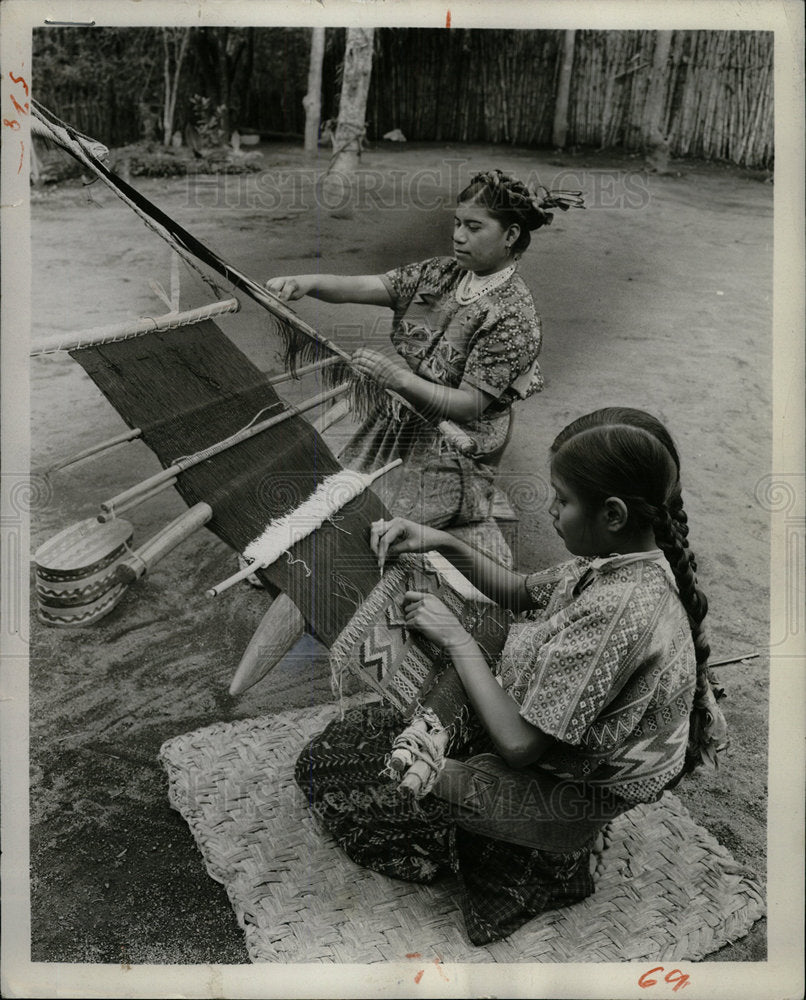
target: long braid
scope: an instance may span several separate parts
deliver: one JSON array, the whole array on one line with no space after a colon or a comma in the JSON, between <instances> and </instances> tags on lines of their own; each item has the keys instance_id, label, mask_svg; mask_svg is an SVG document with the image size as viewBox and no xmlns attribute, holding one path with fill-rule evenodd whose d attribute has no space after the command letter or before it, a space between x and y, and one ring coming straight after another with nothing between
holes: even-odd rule
<instances>
[{"instance_id":1,"label":"long braid","mask_svg":"<svg viewBox=\"0 0 806 1000\"><path fill-rule=\"evenodd\" d=\"M714 763L716 752L724 746L727 727L718 703L708 668L710 648L703 623L708 607L707 598L699 587L695 571L692 567L694 559L681 535L679 521L668 507L658 510L652 522L656 542L666 558L674 575L681 601L687 613L695 650L696 672L696 685L690 721L690 728L684 773L692 771L706 759Z\"/></svg>"},{"instance_id":2,"label":"long braid","mask_svg":"<svg viewBox=\"0 0 806 1000\"><path fill-rule=\"evenodd\" d=\"M694 554L688 547L688 539L689 531L687 514L685 510L679 480L668 502L669 513L682 545L686 548L691 569L695 574L697 570L697 564Z\"/></svg>"},{"instance_id":3,"label":"long braid","mask_svg":"<svg viewBox=\"0 0 806 1000\"><path fill-rule=\"evenodd\" d=\"M715 688L708 669L710 650L704 623L708 608L706 596L698 585L696 559L688 544L688 519L682 499L679 456L671 435L659 420L644 411L626 407L610 407L579 417L558 435L551 448L560 476L592 505L602 504L608 495L616 495L626 502L632 523L652 526L656 544L662 551L673 573L679 596L687 615L695 652L696 679L685 765L680 777L706 761L716 766L716 752L726 744L727 726L717 701L725 693Z\"/></svg>"}]
</instances>

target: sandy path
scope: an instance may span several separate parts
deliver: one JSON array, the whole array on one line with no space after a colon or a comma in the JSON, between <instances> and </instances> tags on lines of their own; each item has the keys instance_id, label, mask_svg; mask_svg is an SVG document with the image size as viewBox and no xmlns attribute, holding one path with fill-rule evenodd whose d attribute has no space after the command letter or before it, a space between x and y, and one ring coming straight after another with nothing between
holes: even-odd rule
<instances>
[{"instance_id":1,"label":"sandy path","mask_svg":"<svg viewBox=\"0 0 806 1000\"><path fill-rule=\"evenodd\" d=\"M720 670L734 740L718 776L703 773L679 790L689 808L740 860L765 870L768 596L768 512L757 496L770 470L772 187L746 175L684 166L683 177L648 177L628 172L631 163L592 158L550 162L510 151L429 147L372 151L365 164L388 186L372 190L350 220L317 211L292 150L266 148L267 166L297 174L294 190L256 179L142 182L141 190L254 278L313 270L370 272L448 250L450 211L432 207L453 189L457 160L527 173L536 166L543 179L588 191L590 210L560 217L536 237L521 266L544 320L546 390L520 407L516 429L500 479L520 508L515 557L522 567L546 566L565 557L546 515L545 456L553 435L573 416L612 402L646 407L667 421L680 446L693 543L712 608L710 630L714 657L756 649L762 657ZM233 555L210 533L201 533L130 591L111 615L87 629L55 630L31 621L33 961L244 962L247 956L225 894L205 875L185 824L169 810L156 754L163 740L197 726L330 699L327 669L313 643L241 699L227 696L228 682L266 604L262 594L244 586L211 603L203 589L230 571ZM34 336L85 328L163 311L147 281L168 282L168 249L97 183L87 193L76 186L48 192L33 204ZM124 427L76 363L64 356L32 361L32 464L37 470ZM159 468L144 445L129 444L40 483L31 526L34 547L65 526L94 514L98 502ZM220 320L221 328L263 369L278 370L262 313L246 301L240 314ZM378 309L352 310L305 301L298 306L301 315L348 342L359 320L381 334L387 326ZM137 545L185 508L178 495L169 492L129 514ZM761 959L766 954L763 923L719 959ZM183 276L183 307L209 300L202 285Z\"/></svg>"}]
</instances>

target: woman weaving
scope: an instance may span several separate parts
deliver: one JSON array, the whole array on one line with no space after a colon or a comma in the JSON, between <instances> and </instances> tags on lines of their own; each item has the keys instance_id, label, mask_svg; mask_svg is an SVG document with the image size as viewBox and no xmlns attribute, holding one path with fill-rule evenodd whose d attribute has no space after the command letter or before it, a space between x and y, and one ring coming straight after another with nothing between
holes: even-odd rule
<instances>
[{"instance_id":1,"label":"woman weaving","mask_svg":"<svg viewBox=\"0 0 806 1000\"><path fill-rule=\"evenodd\" d=\"M380 305L393 309L392 343L397 353L394 361L368 346L353 354L352 364L359 373L400 395L429 423L404 410L398 412L389 399L376 405L339 457L345 466L368 472L399 457L405 461L399 475L385 478L380 494L390 512L441 527L473 523L489 519L492 501L492 475L489 465L499 459L508 439L512 403L541 389L543 381L537 361L541 345L540 323L531 294L518 273L518 259L530 242L532 232L551 222L550 208L581 204L581 198L530 191L522 182L497 170L476 174L458 197L453 230L453 257L438 257L396 268L386 274L357 276L311 275L272 278L266 288L281 299L292 300L308 295L329 302ZM458 423L475 445L471 457L446 449L436 426L438 419Z\"/></svg>"},{"instance_id":2,"label":"woman weaving","mask_svg":"<svg viewBox=\"0 0 806 1000\"><path fill-rule=\"evenodd\" d=\"M491 668L479 648L446 606L431 594L406 593L405 623L447 651L473 709L469 724L455 727L448 758L436 766L431 793L412 803L385 775L384 768L401 721L388 705L363 706L334 722L301 753L295 775L315 814L353 860L390 876L427 883L451 867L461 880L463 912L470 939L477 945L504 937L538 913L581 900L594 890L589 864L595 838L608 821L637 803L654 801L685 772L711 756L724 737L724 724L707 672L709 649L702 625L708 605L697 583L680 489L678 455L667 430L644 411L620 408L596 411L565 427L552 446L551 476L555 494L549 513L573 560L526 576L506 570L448 533L397 518L373 526L373 544L380 556L440 549L486 596L524 616L512 626L498 663Z\"/></svg>"}]
</instances>

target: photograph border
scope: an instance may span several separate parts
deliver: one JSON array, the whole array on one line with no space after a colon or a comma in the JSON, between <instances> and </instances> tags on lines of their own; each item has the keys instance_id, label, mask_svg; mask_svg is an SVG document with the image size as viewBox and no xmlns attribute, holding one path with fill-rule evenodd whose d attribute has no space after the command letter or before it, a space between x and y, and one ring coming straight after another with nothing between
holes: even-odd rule
<instances>
[{"instance_id":1,"label":"photograph border","mask_svg":"<svg viewBox=\"0 0 806 1000\"><path fill-rule=\"evenodd\" d=\"M382 0L271 2L260 0L201 0L197 3L117 0L101 3L88 0L5 0L0 8L0 59L4 113L14 77L31 73L31 29L48 21L94 22L99 25L414 26L444 28L449 7L451 27L766 30L775 32L775 140L772 469L771 487L790 490L792 505L770 512L771 623L785 622L784 639L771 651L768 843L768 956L765 963L677 963L691 978L684 996L758 1000L798 996L803 988L803 875L805 644L802 619L792 619L792 608L803 608L804 494L804 136L803 5L797 0L647 0L508 0L494 5L470 0L442 4L424 0ZM2 774L2 975L4 996L178 996L229 997L498 996L599 998L668 995L672 987L648 991L637 985L646 963L579 965L443 965L445 978L413 986L410 965L132 966L31 963L28 824L28 630L30 525L18 498L30 486L29 381L30 303L29 124L2 134L2 299L0 355L2 362L2 561L0 565Z\"/></svg>"}]
</instances>

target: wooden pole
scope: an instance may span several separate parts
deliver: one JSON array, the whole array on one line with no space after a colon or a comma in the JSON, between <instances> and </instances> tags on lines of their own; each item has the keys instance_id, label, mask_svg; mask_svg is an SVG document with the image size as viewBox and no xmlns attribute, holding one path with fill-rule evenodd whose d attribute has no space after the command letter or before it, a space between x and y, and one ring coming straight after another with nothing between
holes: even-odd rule
<instances>
[{"instance_id":1,"label":"wooden pole","mask_svg":"<svg viewBox=\"0 0 806 1000\"><path fill-rule=\"evenodd\" d=\"M175 484L176 480L175 475L167 478L161 477L150 487L130 496L125 500L115 505L113 509L106 511L102 509L96 519L101 523L106 523L115 519L120 515L135 507L150 500Z\"/></svg>"},{"instance_id":2,"label":"wooden pole","mask_svg":"<svg viewBox=\"0 0 806 1000\"><path fill-rule=\"evenodd\" d=\"M751 653L737 654L718 660L709 662L708 666L712 668L716 668L727 665L733 664L754 658L758 658L759 654L752 651Z\"/></svg>"},{"instance_id":3,"label":"wooden pole","mask_svg":"<svg viewBox=\"0 0 806 1000\"><path fill-rule=\"evenodd\" d=\"M270 672L305 633L305 621L292 599L282 592L272 603L256 629L243 655L229 687L229 695L238 695L249 689Z\"/></svg>"},{"instance_id":4,"label":"wooden pole","mask_svg":"<svg viewBox=\"0 0 806 1000\"><path fill-rule=\"evenodd\" d=\"M170 312L157 317L147 317L96 328L80 333L75 333L47 338L34 344L30 351L30 356L72 350L135 338L149 333L176 329L224 314L237 312L241 307L237 299L232 298L179 313Z\"/></svg>"},{"instance_id":5,"label":"wooden pole","mask_svg":"<svg viewBox=\"0 0 806 1000\"><path fill-rule=\"evenodd\" d=\"M49 473L59 471L92 456L112 448L119 444L128 442L136 439L140 437L142 433L141 429L134 428L106 440L98 443L78 453L56 465L51 467L48 471Z\"/></svg>"},{"instance_id":6,"label":"wooden pole","mask_svg":"<svg viewBox=\"0 0 806 1000\"><path fill-rule=\"evenodd\" d=\"M274 417L269 418L239 432L226 439L190 456L182 459L170 467L139 483L100 505L104 514L113 516L125 505L126 509L148 496L153 495L155 489L162 486L182 472L277 425L282 422L316 407L346 392L349 386L346 382L339 386L321 393Z\"/></svg>"}]
</instances>

